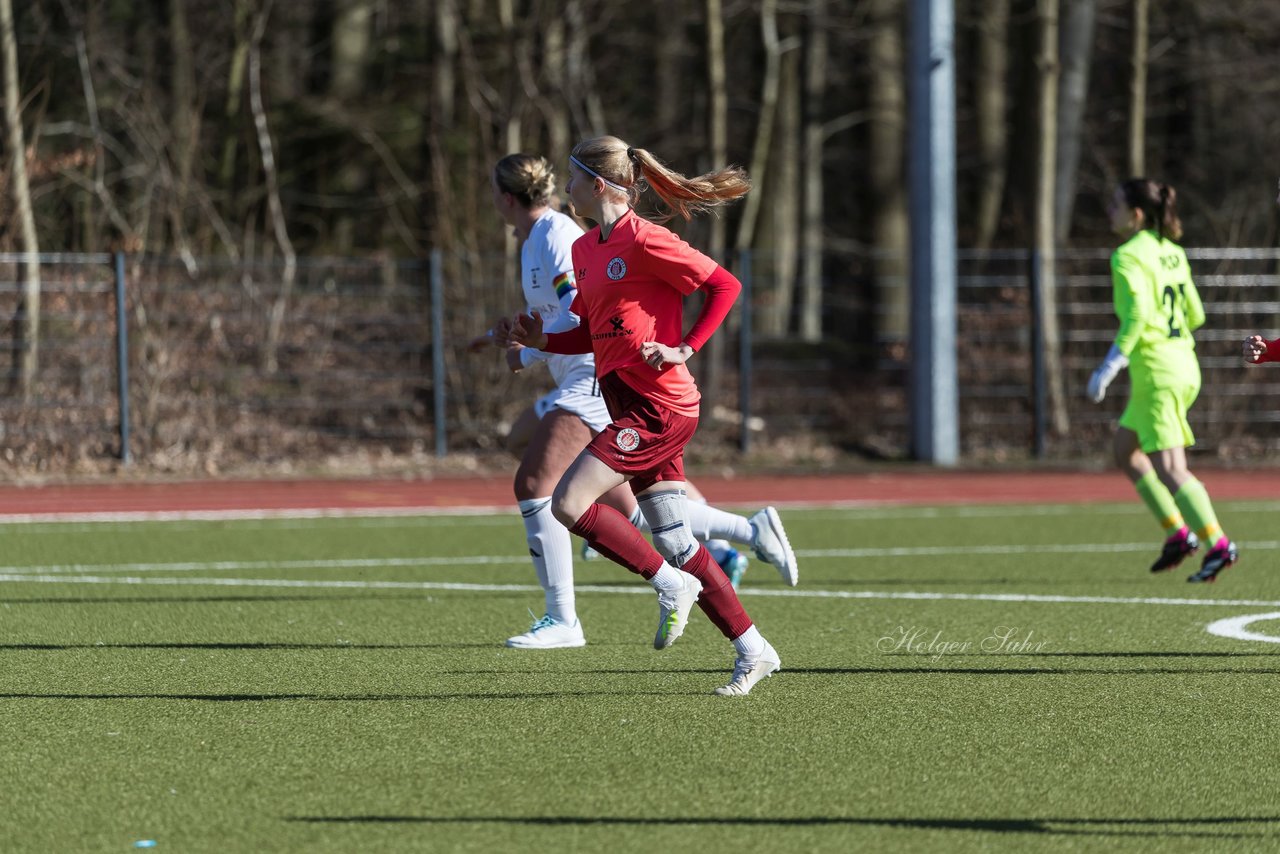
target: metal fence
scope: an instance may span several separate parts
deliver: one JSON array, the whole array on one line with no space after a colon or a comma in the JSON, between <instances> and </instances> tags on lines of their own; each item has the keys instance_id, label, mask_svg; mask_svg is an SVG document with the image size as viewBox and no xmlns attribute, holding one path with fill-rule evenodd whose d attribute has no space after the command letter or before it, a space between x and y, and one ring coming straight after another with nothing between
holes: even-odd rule
<instances>
[{"instance_id":1,"label":"metal fence","mask_svg":"<svg viewBox=\"0 0 1280 854\"><path fill-rule=\"evenodd\" d=\"M397 454L495 450L508 423L550 382L541 368L512 376L496 352L471 355L465 344L520 302L515 260L505 255L435 254L428 262L304 258L287 287L281 263L100 255L41 255L40 359L36 383L24 400L16 377L23 309L20 255L0 255L0 335L11 344L0 351L0 368L9 383L0 405L0 454L14 468L65 471L124 456L159 470L188 471L294 460L301 464L349 453ZM697 447L702 455L768 454L786 444L788 458L823 459L823 447L898 459L908 454L910 341L875 333L898 284L875 279L870 257L848 254L827 262L821 341L762 335L758 309L774 298L771 258L759 254L732 259L744 286L743 309L731 314L715 369L701 353L694 373L713 380ZM1069 431L1060 435L1049 430L1033 356L1036 265L1030 251L961 252L958 303L961 448L966 461L987 461L1039 456L1062 461L1101 455L1128 388L1123 376L1101 407L1083 400L1086 380L1115 334L1107 251L1061 252L1055 264ZM1209 319L1196 336L1205 385L1191 416L1200 451L1226 457L1262 457L1280 450L1280 371L1241 366L1238 342L1249 332L1280 333L1280 250L1201 249L1188 251Z\"/></svg>"}]
</instances>

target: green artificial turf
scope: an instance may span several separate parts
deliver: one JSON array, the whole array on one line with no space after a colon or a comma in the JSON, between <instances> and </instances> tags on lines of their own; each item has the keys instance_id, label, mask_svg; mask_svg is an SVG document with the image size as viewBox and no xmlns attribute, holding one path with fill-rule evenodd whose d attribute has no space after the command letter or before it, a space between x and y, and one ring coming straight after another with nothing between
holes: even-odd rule
<instances>
[{"instance_id":1,"label":"green artificial turf","mask_svg":"<svg viewBox=\"0 0 1280 854\"><path fill-rule=\"evenodd\" d=\"M786 590L771 568L754 560L743 584L743 603L782 656L783 670L744 699L711 696L732 670L732 648L699 613L673 649L654 652L655 595L632 575L602 560L578 564L578 609L589 640L586 648L532 653L502 647L542 605L515 515L224 522L0 525L0 761L4 764L0 850L121 852L150 839L156 851L764 851L1264 851L1280 847L1280 774L1276 774L1280 644L1215 636L1205 626L1219 619L1275 613L1247 629L1280 637L1276 504L1222 504L1218 511L1243 556L1216 586L1184 583L1200 556L1166 576L1148 575L1161 535L1136 501L1131 505L783 510L801 565L801 587Z\"/></svg>"}]
</instances>

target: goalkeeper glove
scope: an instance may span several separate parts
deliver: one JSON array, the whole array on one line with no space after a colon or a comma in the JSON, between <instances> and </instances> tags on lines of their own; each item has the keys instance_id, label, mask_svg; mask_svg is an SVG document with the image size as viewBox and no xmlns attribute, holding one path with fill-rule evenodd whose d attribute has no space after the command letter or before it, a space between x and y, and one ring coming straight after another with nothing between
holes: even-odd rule
<instances>
[{"instance_id":1,"label":"goalkeeper glove","mask_svg":"<svg viewBox=\"0 0 1280 854\"><path fill-rule=\"evenodd\" d=\"M1106 391L1111 382L1115 379L1119 372L1128 366L1129 362L1128 358L1113 344L1104 360L1093 373L1089 381L1087 389L1087 396L1095 403L1100 403L1105 397Z\"/></svg>"}]
</instances>

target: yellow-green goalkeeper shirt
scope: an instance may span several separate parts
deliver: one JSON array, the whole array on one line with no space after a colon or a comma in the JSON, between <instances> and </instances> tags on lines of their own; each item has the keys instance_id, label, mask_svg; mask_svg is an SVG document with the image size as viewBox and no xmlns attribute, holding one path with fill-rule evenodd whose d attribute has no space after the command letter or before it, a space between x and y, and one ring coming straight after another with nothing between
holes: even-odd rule
<instances>
[{"instance_id":1,"label":"yellow-green goalkeeper shirt","mask_svg":"<svg viewBox=\"0 0 1280 854\"><path fill-rule=\"evenodd\" d=\"M1121 324L1114 343L1130 360L1131 382L1152 382L1158 386L1167 381L1185 380L1198 373L1192 331L1203 325L1205 318L1203 305L1191 276L1185 252L1177 243L1158 237L1153 230L1141 230L1113 252L1111 259L1114 307Z\"/></svg>"}]
</instances>

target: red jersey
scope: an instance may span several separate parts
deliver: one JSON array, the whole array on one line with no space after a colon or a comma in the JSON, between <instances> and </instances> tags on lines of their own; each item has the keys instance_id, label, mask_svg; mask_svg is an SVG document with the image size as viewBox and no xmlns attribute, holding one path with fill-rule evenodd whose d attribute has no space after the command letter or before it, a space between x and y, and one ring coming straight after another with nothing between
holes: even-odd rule
<instances>
[{"instance_id":1,"label":"red jersey","mask_svg":"<svg viewBox=\"0 0 1280 854\"><path fill-rule=\"evenodd\" d=\"M640 345L647 340L678 348L683 337L683 297L698 289L718 267L716 262L690 246L666 228L643 219L630 210L616 221L607 239L603 239L598 226L574 242L571 250L579 288L573 311L583 317L589 333L599 378L616 371L630 387L649 399L681 415L698 416L700 394L686 365L672 365L659 372L643 362Z\"/></svg>"}]
</instances>

